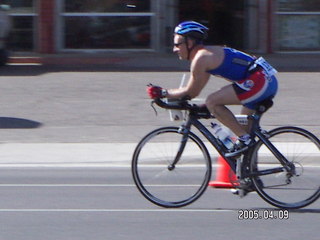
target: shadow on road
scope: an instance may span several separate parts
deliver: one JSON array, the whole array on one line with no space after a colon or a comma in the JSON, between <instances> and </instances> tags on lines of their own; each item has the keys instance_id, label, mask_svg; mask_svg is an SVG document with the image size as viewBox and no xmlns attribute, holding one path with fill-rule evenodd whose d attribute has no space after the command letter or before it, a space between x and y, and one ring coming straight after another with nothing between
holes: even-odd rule
<instances>
[{"instance_id":1,"label":"shadow on road","mask_svg":"<svg viewBox=\"0 0 320 240\"><path fill-rule=\"evenodd\" d=\"M39 122L31 120L18 118L8 117L0 117L0 129L23 129L38 128L42 126L43 125Z\"/></svg>"}]
</instances>

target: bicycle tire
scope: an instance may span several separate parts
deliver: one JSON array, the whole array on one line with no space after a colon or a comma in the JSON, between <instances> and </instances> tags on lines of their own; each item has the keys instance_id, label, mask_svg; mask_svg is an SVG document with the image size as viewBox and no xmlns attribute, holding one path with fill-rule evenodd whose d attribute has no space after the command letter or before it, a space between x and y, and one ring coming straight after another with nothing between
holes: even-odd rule
<instances>
[{"instance_id":1,"label":"bicycle tire","mask_svg":"<svg viewBox=\"0 0 320 240\"><path fill-rule=\"evenodd\" d=\"M201 139L191 132L188 135L188 139L185 148L179 161L173 170L169 170L168 166L170 165L175 157L180 145L181 140L183 136L178 127L164 127L155 130L146 135L138 144L134 152L132 160L132 176L137 187L143 196L154 204L168 208L176 208L185 206L192 203L200 197L206 190L210 179L212 170L211 161L208 151Z\"/></svg>"},{"instance_id":2,"label":"bicycle tire","mask_svg":"<svg viewBox=\"0 0 320 240\"><path fill-rule=\"evenodd\" d=\"M289 177L286 171L253 177L252 181L257 192L265 201L276 207L286 209L296 209L304 207L316 201L320 196L320 141L315 135L304 129L296 127L287 126L274 129L266 134L268 138L276 147L287 160L294 164L296 172L292 177ZM260 140L253 150L250 162L250 172L263 170L267 170L272 168L281 167L280 162Z\"/></svg>"}]
</instances>

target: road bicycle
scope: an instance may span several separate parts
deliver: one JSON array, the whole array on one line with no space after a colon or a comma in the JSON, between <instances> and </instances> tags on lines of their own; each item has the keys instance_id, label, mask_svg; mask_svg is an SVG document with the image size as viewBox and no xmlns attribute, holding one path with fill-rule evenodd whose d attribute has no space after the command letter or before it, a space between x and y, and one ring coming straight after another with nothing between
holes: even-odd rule
<instances>
[{"instance_id":1,"label":"road bicycle","mask_svg":"<svg viewBox=\"0 0 320 240\"><path fill-rule=\"evenodd\" d=\"M252 191L256 191L262 199L274 206L285 209L295 209L304 207L316 201L320 196L320 142L318 138L307 130L297 127L289 126L279 127L269 131L263 130L260 125L261 116L273 105L272 99L268 99L260 103L254 114L247 117L251 125L250 133L255 142L250 148L239 156L234 156L215 135L200 121L215 118L205 106L197 105L187 101L167 102L161 99L155 99L154 103L163 108L185 112L184 120L180 127L163 127L155 130L146 135L138 144L134 152L132 160L132 173L134 181L138 189L145 198L157 205L169 208L183 207L196 201L205 191L211 178L212 164L208 149L211 144L226 161L230 168L230 181L241 197ZM198 129L197 135L191 128ZM236 176L236 180L231 178L232 174Z\"/></svg>"}]
</instances>

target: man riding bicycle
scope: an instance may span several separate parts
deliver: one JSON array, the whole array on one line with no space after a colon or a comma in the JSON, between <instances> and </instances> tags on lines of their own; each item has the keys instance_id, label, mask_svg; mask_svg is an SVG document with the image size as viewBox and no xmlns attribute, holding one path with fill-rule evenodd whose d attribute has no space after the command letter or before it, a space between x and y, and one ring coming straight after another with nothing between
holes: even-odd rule
<instances>
[{"instance_id":1,"label":"man riding bicycle","mask_svg":"<svg viewBox=\"0 0 320 240\"><path fill-rule=\"evenodd\" d=\"M277 71L262 58L257 58L232 48L221 46L208 46L203 44L203 40L206 39L208 28L201 24L193 21L186 21L181 23L175 28L174 35L174 43L173 52L177 53L181 60L187 60L191 62L190 71L190 79L185 87L177 89L164 89L158 86L150 86L146 89L151 98L187 99L191 99L198 96L207 83L211 75L218 76L223 78L232 83L208 96L205 103L210 112L223 124L233 131L239 137L232 151L237 154L246 151L254 142L244 128L239 124L234 115L225 105L243 105L241 113L247 115L252 114L258 103L267 98L273 98L276 94L278 86L276 77L274 75Z\"/></svg>"}]
</instances>

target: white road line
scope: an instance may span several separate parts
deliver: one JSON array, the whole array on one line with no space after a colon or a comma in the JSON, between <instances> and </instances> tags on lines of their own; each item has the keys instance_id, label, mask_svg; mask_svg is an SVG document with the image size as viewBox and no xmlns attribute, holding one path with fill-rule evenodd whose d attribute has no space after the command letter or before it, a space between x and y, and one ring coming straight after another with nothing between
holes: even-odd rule
<instances>
[{"instance_id":1,"label":"white road line","mask_svg":"<svg viewBox=\"0 0 320 240\"><path fill-rule=\"evenodd\" d=\"M130 168L132 164L120 163L22 163L2 164L0 162L0 169L3 168Z\"/></svg>"},{"instance_id":2,"label":"white road line","mask_svg":"<svg viewBox=\"0 0 320 240\"><path fill-rule=\"evenodd\" d=\"M31 164L25 163L0 164L0 168L131 168L131 164L120 163L107 163L103 164L103 163L99 164L93 163L70 163L72 164L66 163L35 163L37 164L29 163ZM142 168L145 167L151 168L149 167L156 168L167 168L167 165L155 164L151 165L141 165L138 167ZM204 166L200 164L190 164L182 166L185 168L191 168L193 169L197 167L203 168ZM217 164L212 164L213 167L217 166Z\"/></svg>"},{"instance_id":3,"label":"white road line","mask_svg":"<svg viewBox=\"0 0 320 240\"><path fill-rule=\"evenodd\" d=\"M0 187L136 187L136 185L134 184L25 184L21 183L23 184L0 184ZM168 188L173 187L199 187L199 183L198 185L194 184L147 184L146 187L164 187Z\"/></svg>"},{"instance_id":4,"label":"white road line","mask_svg":"<svg viewBox=\"0 0 320 240\"><path fill-rule=\"evenodd\" d=\"M0 184L0 187L136 187L136 185L132 184Z\"/></svg>"},{"instance_id":5,"label":"white road line","mask_svg":"<svg viewBox=\"0 0 320 240\"><path fill-rule=\"evenodd\" d=\"M46 163L40 164L42 163L32 164L19 164L21 163L14 164L16 163L10 164L1 164L0 162L0 169L3 168L100 168L98 169L105 168L131 168L131 164L117 164L119 163L111 164L112 163L106 164L82 163L76 164L77 163L72 164L68 164L68 163L64 164L62 163L58 164L52 163ZM320 168L320 165L314 165L311 163L306 163L305 162L304 167L313 168ZM184 168L195 168L200 166L196 164L189 164L188 166L184 166ZM165 165L153 165L152 168L157 168L166 167ZM218 166L218 164L213 163L212 166L214 168ZM265 166L269 166L271 167L274 165L269 164L265 164ZM142 167L151 167L149 166L139 166Z\"/></svg>"},{"instance_id":6,"label":"white road line","mask_svg":"<svg viewBox=\"0 0 320 240\"><path fill-rule=\"evenodd\" d=\"M166 212L183 213L190 212L195 213L199 213L226 212L235 212L239 210L233 209L235 210L229 209L168 209L164 208L162 209L0 209L0 212L93 212L91 213L98 212L136 212L134 213L141 212L163 212L168 213Z\"/></svg>"}]
</instances>

